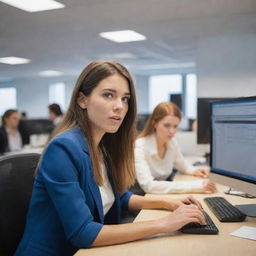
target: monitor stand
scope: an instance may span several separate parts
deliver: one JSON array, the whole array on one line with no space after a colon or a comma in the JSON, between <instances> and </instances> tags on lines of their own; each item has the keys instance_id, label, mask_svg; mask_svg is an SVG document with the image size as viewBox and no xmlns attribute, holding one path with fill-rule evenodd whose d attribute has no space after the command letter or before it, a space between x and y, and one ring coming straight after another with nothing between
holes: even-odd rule
<instances>
[{"instance_id":1,"label":"monitor stand","mask_svg":"<svg viewBox=\"0 0 256 256\"><path fill-rule=\"evenodd\" d=\"M243 205L235 205L235 207L245 214L250 217L256 217L256 204L245 204ZM256 198L256 196L243 192L235 190L231 188L224 192L226 194L239 196L247 198Z\"/></svg>"}]
</instances>

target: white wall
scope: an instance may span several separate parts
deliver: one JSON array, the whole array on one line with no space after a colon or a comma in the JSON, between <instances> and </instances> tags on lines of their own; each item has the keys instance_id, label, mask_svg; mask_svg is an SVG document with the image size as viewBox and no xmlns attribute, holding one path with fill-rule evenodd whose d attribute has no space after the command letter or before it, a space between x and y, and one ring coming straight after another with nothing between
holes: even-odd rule
<instances>
[{"instance_id":1,"label":"white wall","mask_svg":"<svg viewBox=\"0 0 256 256\"><path fill-rule=\"evenodd\" d=\"M217 97L224 96L229 97L252 96L256 95L256 34L243 34L227 34L219 36L211 37L199 41L197 53L197 66L198 88L198 97Z\"/></svg>"}]
</instances>

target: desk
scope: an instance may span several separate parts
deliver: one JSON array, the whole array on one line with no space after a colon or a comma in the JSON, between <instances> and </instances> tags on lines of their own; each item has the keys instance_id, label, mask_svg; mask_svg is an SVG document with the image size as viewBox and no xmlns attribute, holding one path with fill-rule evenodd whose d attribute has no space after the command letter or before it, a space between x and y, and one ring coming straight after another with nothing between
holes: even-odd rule
<instances>
[{"instance_id":1,"label":"desk","mask_svg":"<svg viewBox=\"0 0 256 256\"><path fill-rule=\"evenodd\" d=\"M198 194L194 196L202 203L204 208L211 217L219 230L219 235L192 235L179 232L169 235L160 235L137 241L118 245L101 247L89 249L83 249L78 251L74 256L116 256L170 256L218 256L256 256L256 241L240 238L229 235L229 233L244 225L256 227L256 218L249 218L248 216L244 222L234 223L220 223L204 202L203 198L207 196L220 196L224 197L233 204L243 204L256 203L256 199L249 199L223 194L227 187L217 184L218 192L214 194ZM142 210L135 219L136 222L160 218L168 214L168 211L160 210ZM161 195L164 197L175 198L185 196L183 195ZM176 178L178 180L191 179L191 176L181 176ZM157 196L156 195L145 195L151 197Z\"/></svg>"}]
</instances>

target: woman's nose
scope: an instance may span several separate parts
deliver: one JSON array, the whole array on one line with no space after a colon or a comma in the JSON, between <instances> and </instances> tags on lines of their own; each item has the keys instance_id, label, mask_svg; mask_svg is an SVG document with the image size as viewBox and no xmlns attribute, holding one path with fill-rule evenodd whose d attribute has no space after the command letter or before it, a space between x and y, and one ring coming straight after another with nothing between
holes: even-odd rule
<instances>
[{"instance_id":1,"label":"woman's nose","mask_svg":"<svg viewBox=\"0 0 256 256\"><path fill-rule=\"evenodd\" d=\"M117 110L123 109L123 103L122 99L117 99L114 104L114 109Z\"/></svg>"}]
</instances>

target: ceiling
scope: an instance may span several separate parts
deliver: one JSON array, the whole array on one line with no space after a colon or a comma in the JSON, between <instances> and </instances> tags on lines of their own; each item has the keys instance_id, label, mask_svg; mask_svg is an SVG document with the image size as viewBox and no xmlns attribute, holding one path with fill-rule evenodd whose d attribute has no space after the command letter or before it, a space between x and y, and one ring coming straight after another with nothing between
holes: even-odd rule
<instances>
[{"instance_id":1,"label":"ceiling","mask_svg":"<svg viewBox=\"0 0 256 256\"><path fill-rule=\"evenodd\" d=\"M91 61L97 59L114 59L128 66L134 73L141 74L163 69L188 68L196 68L196 53L199 41L203 38L217 36L223 34L251 33L256 34L256 0L250 0L58 0L66 5L66 8L41 12L29 13L0 2L0 57L14 56L32 59L29 64L14 65L0 64L0 81L29 77L37 77L39 72L45 70L57 70L62 72L66 75L77 75ZM146 41L123 43L115 43L98 36L101 32L131 29L146 36Z\"/></svg>"}]
</instances>

